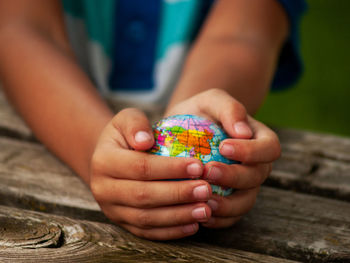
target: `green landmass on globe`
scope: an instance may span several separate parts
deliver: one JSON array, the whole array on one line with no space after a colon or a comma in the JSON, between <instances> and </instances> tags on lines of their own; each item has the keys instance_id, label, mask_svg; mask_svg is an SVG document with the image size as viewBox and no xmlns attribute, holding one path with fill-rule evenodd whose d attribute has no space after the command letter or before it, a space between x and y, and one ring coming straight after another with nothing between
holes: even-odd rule
<instances>
[{"instance_id":1,"label":"green landmass on globe","mask_svg":"<svg viewBox=\"0 0 350 263\"><path fill-rule=\"evenodd\" d=\"M205 164L212 161L222 162L228 164L232 164L237 162L224 158L219 152L219 148L220 142L228 137L227 135L218 125L211 121L201 117L193 115L174 115L159 121L153 126L155 141L154 145L150 152L158 155L172 157L193 157L199 159ZM211 184L213 193L225 196L232 194L232 189Z\"/></svg>"}]
</instances>

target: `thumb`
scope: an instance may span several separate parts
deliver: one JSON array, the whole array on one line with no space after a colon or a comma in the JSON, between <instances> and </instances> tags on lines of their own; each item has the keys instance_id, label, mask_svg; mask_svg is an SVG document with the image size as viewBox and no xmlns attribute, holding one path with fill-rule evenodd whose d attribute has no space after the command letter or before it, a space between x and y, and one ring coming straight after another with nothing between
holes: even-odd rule
<instances>
[{"instance_id":1,"label":"thumb","mask_svg":"<svg viewBox=\"0 0 350 263\"><path fill-rule=\"evenodd\" d=\"M150 149L154 145L154 140L153 131L146 115L141 111L135 108L128 108L123 110L118 113L115 119L116 125L124 137L127 142L129 146L136 150L140 150L141 151Z\"/></svg>"},{"instance_id":2,"label":"thumb","mask_svg":"<svg viewBox=\"0 0 350 263\"><path fill-rule=\"evenodd\" d=\"M200 97L198 97L200 106L203 112L205 112L210 116L219 121L220 121L223 127L230 137L241 139L248 139L252 137L253 133L252 129L248 123L248 115L246 110L244 106L238 101L225 91L216 89L203 92Z\"/></svg>"}]
</instances>

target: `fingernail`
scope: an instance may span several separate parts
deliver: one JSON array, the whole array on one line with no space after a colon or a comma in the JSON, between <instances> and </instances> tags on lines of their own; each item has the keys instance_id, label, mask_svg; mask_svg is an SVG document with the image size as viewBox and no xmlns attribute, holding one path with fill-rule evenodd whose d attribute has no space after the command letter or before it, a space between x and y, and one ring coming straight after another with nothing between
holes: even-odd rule
<instances>
[{"instance_id":1,"label":"fingernail","mask_svg":"<svg viewBox=\"0 0 350 263\"><path fill-rule=\"evenodd\" d=\"M252 131L251 129L248 125L248 124L242 121L240 122L238 122L234 124L234 128L237 134L242 135L247 137L251 137L252 135Z\"/></svg>"},{"instance_id":2,"label":"fingernail","mask_svg":"<svg viewBox=\"0 0 350 263\"><path fill-rule=\"evenodd\" d=\"M207 203L209 207L210 207L212 211L216 211L218 208L218 202L212 199L209 199Z\"/></svg>"},{"instance_id":3,"label":"fingernail","mask_svg":"<svg viewBox=\"0 0 350 263\"><path fill-rule=\"evenodd\" d=\"M140 131L135 134L135 140L137 143L141 143L151 141L152 139L152 138L149 133L148 133L144 131Z\"/></svg>"},{"instance_id":4,"label":"fingernail","mask_svg":"<svg viewBox=\"0 0 350 263\"><path fill-rule=\"evenodd\" d=\"M195 177L196 178L201 176L203 172L202 166L197 163L192 163L187 166L187 173L193 177Z\"/></svg>"},{"instance_id":5,"label":"fingernail","mask_svg":"<svg viewBox=\"0 0 350 263\"><path fill-rule=\"evenodd\" d=\"M221 148L220 149L220 153L223 155L228 156L232 156L234 153L234 147L231 145L227 144L223 144Z\"/></svg>"},{"instance_id":6,"label":"fingernail","mask_svg":"<svg viewBox=\"0 0 350 263\"><path fill-rule=\"evenodd\" d=\"M194 197L199 200L204 200L208 199L209 195L209 191L207 185L204 185L200 186L196 186L198 187L194 188L193 193Z\"/></svg>"},{"instance_id":7,"label":"fingernail","mask_svg":"<svg viewBox=\"0 0 350 263\"><path fill-rule=\"evenodd\" d=\"M182 228L183 232L186 234L195 233L197 231L198 227L198 225L196 224L191 224L187 225L184 225Z\"/></svg>"},{"instance_id":8,"label":"fingernail","mask_svg":"<svg viewBox=\"0 0 350 263\"><path fill-rule=\"evenodd\" d=\"M207 215L204 207L199 207L201 208L197 208L192 211L192 214L193 218L198 219L196 220L200 220L207 219Z\"/></svg>"},{"instance_id":9,"label":"fingernail","mask_svg":"<svg viewBox=\"0 0 350 263\"><path fill-rule=\"evenodd\" d=\"M217 181L220 177L221 179L222 174L221 170L218 168L214 166L211 166L209 169L207 176L207 179L210 181Z\"/></svg>"}]
</instances>

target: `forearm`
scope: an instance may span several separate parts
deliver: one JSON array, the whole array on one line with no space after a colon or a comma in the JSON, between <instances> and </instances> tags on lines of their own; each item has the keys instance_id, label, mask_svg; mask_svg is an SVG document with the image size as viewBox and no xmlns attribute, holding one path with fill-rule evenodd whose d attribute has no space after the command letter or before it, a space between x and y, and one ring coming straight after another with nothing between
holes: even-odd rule
<instances>
[{"instance_id":1,"label":"forearm","mask_svg":"<svg viewBox=\"0 0 350 263\"><path fill-rule=\"evenodd\" d=\"M268 58L253 47L238 42L236 43L204 43L193 52L184 69L182 77L172 98L170 107L174 104L205 90L215 88L225 90L244 105L250 114L254 114L261 104L268 90L274 68L274 61L270 58ZM209 54L217 54L215 55L207 55Z\"/></svg>"},{"instance_id":2,"label":"forearm","mask_svg":"<svg viewBox=\"0 0 350 263\"><path fill-rule=\"evenodd\" d=\"M268 90L275 71L279 52L288 31L288 24L283 10L275 0L254 0L248 3L244 0L222 0L217 3L194 46L191 50L186 62L179 82L171 100L169 107L193 95L205 90L215 88L226 90L235 98L244 104L250 114L254 114L261 104ZM269 5L264 10L264 5Z\"/></svg>"},{"instance_id":3,"label":"forearm","mask_svg":"<svg viewBox=\"0 0 350 263\"><path fill-rule=\"evenodd\" d=\"M76 64L72 56L67 48L54 42L44 34L28 27L14 26L0 31L0 75L5 91L17 110L28 124L36 135L45 145L70 166L87 182L89 181L88 171L91 156L100 132L113 115L100 98L92 84Z\"/></svg>"}]
</instances>

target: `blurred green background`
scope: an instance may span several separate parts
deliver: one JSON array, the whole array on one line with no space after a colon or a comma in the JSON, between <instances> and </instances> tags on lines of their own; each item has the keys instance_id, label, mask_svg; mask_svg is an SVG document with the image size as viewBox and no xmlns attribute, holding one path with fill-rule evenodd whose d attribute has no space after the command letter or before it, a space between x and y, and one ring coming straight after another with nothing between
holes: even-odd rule
<instances>
[{"instance_id":1,"label":"blurred green background","mask_svg":"<svg viewBox=\"0 0 350 263\"><path fill-rule=\"evenodd\" d=\"M302 46L301 50L305 68L303 76L297 84L289 89L284 91L271 93L266 100L264 105L255 117L267 124L279 127L287 127L318 131L342 135L350 136L350 0L307 0L309 8L303 19L301 26L301 42Z\"/></svg>"}]
</instances>

